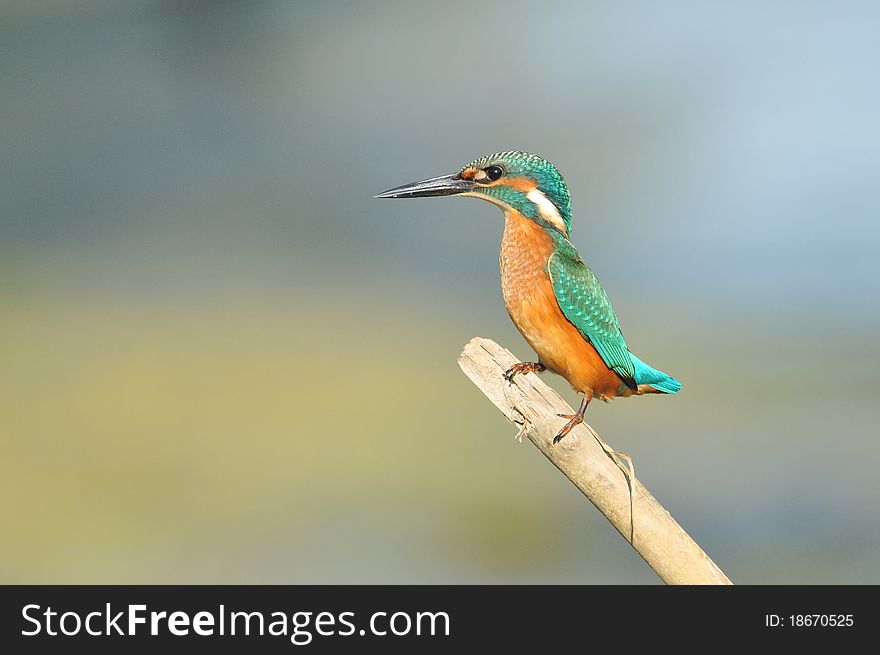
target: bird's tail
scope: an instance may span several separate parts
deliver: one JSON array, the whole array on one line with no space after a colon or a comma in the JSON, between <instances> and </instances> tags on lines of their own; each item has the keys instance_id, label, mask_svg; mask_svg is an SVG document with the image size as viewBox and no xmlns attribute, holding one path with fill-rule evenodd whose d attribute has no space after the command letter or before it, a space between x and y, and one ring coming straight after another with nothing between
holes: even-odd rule
<instances>
[{"instance_id":1,"label":"bird's tail","mask_svg":"<svg viewBox=\"0 0 880 655\"><path fill-rule=\"evenodd\" d=\"M646 385L661 393L676 394L683 387L680 382L664 373L651 367L636 356L630 353L634 366L634 380L639 385Z\"/></svg>"}]
</instances>

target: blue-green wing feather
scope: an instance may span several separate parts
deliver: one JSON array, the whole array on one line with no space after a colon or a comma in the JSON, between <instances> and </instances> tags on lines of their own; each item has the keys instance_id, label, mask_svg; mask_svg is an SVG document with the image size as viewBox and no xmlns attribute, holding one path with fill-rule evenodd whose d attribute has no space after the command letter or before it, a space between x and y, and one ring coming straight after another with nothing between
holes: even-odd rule
<instances>
[{"instance_id":1,"label":"blue-green wing feather","mask_svg":"<svg viewBox=\"0 0 880 655\"><path fill-rule=\"evenodd\" d=\"M568 240L561 236L554 239L556 246L554 253L549 259L547 267L553 289L560 308L566 317L593 346L609 369L618 374L627 385L635 387L635 366L609 299L595 276Z\"/></svg>"}]
</instances>

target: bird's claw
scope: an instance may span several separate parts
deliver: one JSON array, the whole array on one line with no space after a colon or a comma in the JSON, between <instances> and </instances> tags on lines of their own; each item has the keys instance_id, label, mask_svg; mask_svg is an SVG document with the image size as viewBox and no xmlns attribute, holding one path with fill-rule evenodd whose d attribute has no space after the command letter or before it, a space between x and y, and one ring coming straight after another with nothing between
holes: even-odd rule
<instances>
[{"instance_id":1,"label":"bird's claw","mask_svg":"<svg viewBox=\"0 0 880 655\"><path fill-rule=\"evenodd\" d=\"M504 372L503 377L508 383L512 383L514 378L518 374L523 374L533 372L541 372L545 370L544 365L538 362L520 362L513 365Z\"/></svg>"},{"instance_id":2,"label":"bird's claw","mask_svg":"<svg viewBox=\"0 0 880 655\"><path fill-rule=\"evenodd\" d=\"M559 443L574 427L583 422L583 416L579 414L572 415L560 415L558 416L570 419L566 424L553 439L553 444Z\"/></svg>"}]
</instances>

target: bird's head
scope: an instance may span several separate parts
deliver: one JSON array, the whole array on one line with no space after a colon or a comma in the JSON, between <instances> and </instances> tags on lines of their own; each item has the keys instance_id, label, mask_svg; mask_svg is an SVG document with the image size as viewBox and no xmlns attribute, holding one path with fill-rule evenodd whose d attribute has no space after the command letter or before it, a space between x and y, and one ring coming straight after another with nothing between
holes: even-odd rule
<instances>
[{"instance_id":1,"label":"bird's head","mask_svg":"<svg viewBox=\"0 0 880 655\"><path fill-rule=\"evenodd\" d=\"M481 198L499 206L505 212L516 211L547 228L557 230L568 237L571 229L571 216L569 192L561 175L551 163L537 155L519 151L509 151L482 157L468 164L456 173L428 179L394 188L378 194L376 198L412 198L454 195Z\"/></svg>"}]
</instances>

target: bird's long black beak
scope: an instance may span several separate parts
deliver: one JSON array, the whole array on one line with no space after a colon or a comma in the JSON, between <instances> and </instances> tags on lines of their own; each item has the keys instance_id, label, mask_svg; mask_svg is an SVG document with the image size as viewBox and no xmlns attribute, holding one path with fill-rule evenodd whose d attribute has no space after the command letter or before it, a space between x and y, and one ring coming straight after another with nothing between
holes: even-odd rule
<instances>
[{"instance_id":1,"label":"bird's long black beak","mask_svg":"<svg viewBox=\"0 0 880 655\"><path fill-rule=\"evenodd\" d=\"M444 176L432 178L400 186L377 194L375 198L414 198L456 195L469 191L474 188L474 183L470 180L461 179L457 173Z\"/></svg>"}]
</instances>

